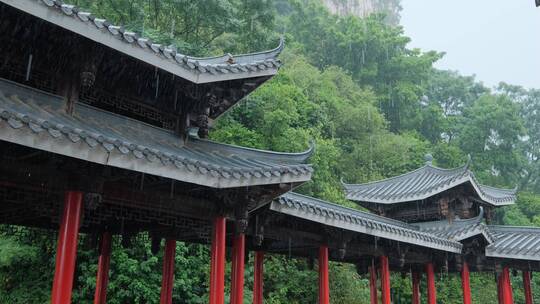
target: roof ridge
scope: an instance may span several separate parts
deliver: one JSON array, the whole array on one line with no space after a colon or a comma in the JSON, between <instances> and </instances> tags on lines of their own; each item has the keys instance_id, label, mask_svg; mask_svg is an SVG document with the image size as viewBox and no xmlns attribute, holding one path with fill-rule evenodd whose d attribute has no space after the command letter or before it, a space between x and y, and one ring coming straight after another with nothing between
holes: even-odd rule
<instances>
[{"instance_id":1,"label":"roof ridge","mask_svg":"<svg viewBox=\"0 0 540 304\"><path fill-rule=\"evenodd\" d=\"M534 226L525 226L507 225L487 225L488 228L493 228L502 230L509 229L520 229L531 230L540 231L540 227Z\"/></svg>"}]
</instances>

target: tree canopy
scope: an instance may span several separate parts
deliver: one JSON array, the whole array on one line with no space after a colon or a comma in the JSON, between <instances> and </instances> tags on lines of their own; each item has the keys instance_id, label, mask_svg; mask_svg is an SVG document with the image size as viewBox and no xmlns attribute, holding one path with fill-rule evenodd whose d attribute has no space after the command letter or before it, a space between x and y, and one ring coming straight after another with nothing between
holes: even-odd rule
<instances>
[{"instance_id":1,"label":"tree canopy","mask_svg":"<svg viewBox=\"0 0 540 304\"><path fill-rule=\"evenodd\" d=\"M315 170L313 179L298 190L302 193L355 207L344 199L339 179L349 182L367 182L404 173L422 166L426 152L433 154L436 164L443 167L455 167L464 164L470 154L474 170L481 182L508 188L518 187L520 191L517 205L499 210L499 223L522 225L540 225L540 90L528 89L503 83L494 88L488 88L473 77L434 68L434 63L444 55L440 52L411 49L401 27L388 24L384 16L375 14L363 18L331 15L319 0L219 0L199 1L177 0L75 0L74 3L163 43L173 45L181 52L192 55L210 55L225 52L253 51L271 47L282 35L286 37L287 48L281 58L285 65L278 75L247 97L218 121L210 135L216 141L279 151L303 151L312 139L316 144L316 153L311 160ZM54 263L55 233L3 226L0 239L0 303L46 303L49 297ZM158 303L161 274L161 254L152 255L147 237L141 234L131 248L123 248L118 239L114 241L108 303ZM266 260L265 287L265 303L316 303L317 274L306 261L275 255ZM177 247L173 303L207 303L209 261L208 246L179 243ZM331 303L368 303L368 280L357 274L353 265L331 264ZM75 303L92 303L97 261L95 248L79 246L75 293ZM471 280L474 302L493 303L496 297L493 275L476 273ZM439 303L461 303L459 279L452 275L442 274L438 283ZM392 281L395 294L405 299L411 295L410 279L396 275ZM251 262L246 269L246 303L250 302L253 270ZM540 279L535 277L534 284L540 288Z\"/></svg>"}]
</instances>

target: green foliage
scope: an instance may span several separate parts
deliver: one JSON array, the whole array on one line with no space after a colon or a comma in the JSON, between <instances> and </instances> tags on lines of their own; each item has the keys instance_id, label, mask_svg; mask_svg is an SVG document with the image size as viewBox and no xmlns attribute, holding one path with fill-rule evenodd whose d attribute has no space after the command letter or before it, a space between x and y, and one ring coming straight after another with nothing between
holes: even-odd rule
<instances>
[{"instance_id":1,"label":"green foliage","mask_svg":"<svg viewBox=\"0 0 540 304\"><path fill-rule=\"evenodd\" d=\"M270 42L275 42L277 37L271 30L275 15L275 9L270 0L209 0L201 1L179 0L73 0L72 3L90 10L97 16L105 18L163 44L176 46L180 52L189 55L197 55L220 54L224 52L240 52L268 47Z\"/></svg>"},{"instance_id":2,"label":"green foliage","mask_svg":"<svg viewBox=\"0 0 540 304\"><path fill-rule=\"evenodd\" d=\"M517 205L499 210L498 217L501 223L516 225L540 225L540 92L502 83L492 91L471 77L434 69L433 64L443 54L407 48L409 40L399 26L389 26L385 16L373 15L365 18L332 16L317 0L221 0L199 1L175 0L74 0L75 3L162 43L175 45L183 54L202 55L248 51L270 47L284 32L288 46L281 58L285 65L278 74L218 120L210 135L216 141L260 149L279 151L305 151L310 141L315 142L316 150L310 161L315 169L313 180L297 190L303 193L355 207L344 199L340 179L350 182L365 182L397 175L423 166L425 153L433 153L435 165L448 168L463 165L469 154L480 182L511 188L517 185L521 191ZM0 303L47 303L53 274L56 235L17 227L0 235ZM162 253L153 256L145 234L134 239L132 248L123 249L115 239L113 248L108 303L158 303ZM265 303L316 303L317 275L306 260L270 254L265 262ZM173 303L207 303L209 265L208 246L179 243L177 247ZM337 304L368 303L368 280L358 275L352 265L331 263L331 301ZM74 303L91 303L95 287L96 249L79 246ZM495 303L495 283L492 274L472 274L473 303ZM440 303L461 303L460 279L443 273L437 283ZM410 277L394 274L391 279L395 297L406 301L411 295ZM246 266L246 304L251 301L253 267L251 263ZM399 9L399 0L376 1L393 9ZM514 278L516 297L521 297L520 278ZM534 278L534 293L540 293L540 279Z\"/></svg>"},{"instance_id":3,"label":"green foliage","mask_svg":"<svg viewBox=\"0 0 540 304\"><path fill-rule=\"evenodd\" d=\"M523 123L519 115L519 106L506 96L500 95L483 95L469 108L465 110L463 126L458 141L462 150L469 153L473 157L474 163L474 167L481 177L490 181L494 184L509 184L514 180L512 175L518 175L520 166L520 156L516 150L520 140L520 136L524 135Z\"/></svg>"}]
</instances>

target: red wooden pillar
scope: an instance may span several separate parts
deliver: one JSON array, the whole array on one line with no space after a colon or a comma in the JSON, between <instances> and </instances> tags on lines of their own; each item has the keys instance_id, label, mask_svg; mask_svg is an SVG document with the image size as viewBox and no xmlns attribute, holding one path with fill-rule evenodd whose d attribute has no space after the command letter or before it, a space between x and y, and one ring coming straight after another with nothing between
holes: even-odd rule
<instances>
[{"instance_id":1,"label":"red wooden pillar","mask_svg":"<svg viewBox=\"0 0 540 304\"><path fill-rule=\"evenodd\" d=\"M391 293L390 274L388 257L386 256L381 256L380 259L380 266L381 288L381 300L382 304L391 304Z\"/></svg>"},{"instance_id":2,"label":"red wooden pillar","mask_svg":"<svg viewBox=\"0 0 540 304\"><path fill-rule=\"evenodd\" d=\"M525 298L525 303L528 304L533 304L532 290L531 287L531 275L529 271L523 271L522 275L523 277L524 292Z\"/></svg>"},{"instance_id":3,"label":"red wooden pillar","mask_svg":"<svg viewBox=\"0 0 540 304\"><path fill-rule=\"evenodd\" d=\"M161 289L160 304L172 304L172 299L174 280L175 258L176 240L172 239L166 239L165 246L163 262L162 283Z\"/></svg>"},{"instance_id":4,"label":"red wooden pillar","mask_svg":"<svg viewBox=\"0 0 540 304\"><path fill-rule=\"evenodd\" d=\"M98 261L98 266L96 282L96 288L94 296L94 304L105 304L106 302L107 288L109 276L110 259L111 249L111 241L112 237L110 232L103 232L101 236L100 245L100 255Z\"/></svg>"},{"instance_id":5,"label":"red wooden pillar","mask_svg":"<svg viewBox=\"0 0 540 304\"><path fill-rule=\"evenodd\" d=\"M428 290L427 294L428 300L427 304L436 304L436 295L435 276L433 263L427 263L426 266L426 270L427 286Z\"/></svg>"},{"instance_id":6,"label":"red wooden pillar","mask_svg":"<svg viewBox=\"0 0 540 304\"><path fill-rule=\"evenodd\" d=\"M231 284L230 291L230 297L229 302L232 304L236 303L235 302L236 293L235 291L237 267L236 268L237 258L237 253L236 239L233 239L233 245L231 255L231 276L230 280Z\"/></svg>"},{"instance_id":7,"label":"red wooden pillar","mask_svg":"<svg viewBox=\"0 0 540 304\"><path fill-rule=\"evenodd\" d=\"M497 275L497 293L498 303L500 304L504 304L503 291L502 283L503 279L502 277L502 273L501 273Z\"/></svg>"},{"instance_id":8,"label":"red wooden pillar","mask_svg":"<svg viewBox=\"0 0 540 304\"><path fill-rule=\"evenodd\" d=\"M498 281L499 289L499 302L503 304L513 304L513 293L510 278L510 274L509 269L508 267L504 267L500 275L499 276L499 283Z\"/></svg>"},{"instance_id":9,"label":"red wooden pillar","mask_svg":"<svg viewBox=\"0 0 540 304\"><path fill-rule=\"evenodd\" d=\"M370 290L370 304L378 304L378 300L377 279L377 270L375 266L373 264L375 263L372 263L372 265L369 269L370 278L369 282Z\"/></svg>"},{"instance_id":10,"label":"red wooden pillar","mask_svg":"<svg viewBox=\"0 0 540 304\"><path fill-rule=\"evenodd\" d=\"M513 296L513 292L511 282L510 270L507 266L505 270L506 275L505 294L506 298L505 300L507 304L512 304L514 303Z\"/></svg>"},{"instance_id":11,"label":"red wooden pillar","mask_svg":"<svg viewBox=\"0 0 540 304\"><path fill-rule=\"evenodd\" d=\"M463 262L463 267L461 271L462 288L463 298L463 303L466 304L471 304L471 296L470 281L469 268L467 262Z\"/></svg>"},{"instance_id":12,"label":"red wooden pillar","mask_svg":"<svg viewBox=\"0 0 540 304\"><path fill-rule=\"evenodd\" d=\"M78 235L82 211L83 213L83 196L82 192L74 191L67 191L65 195L64 207L59 232L56 257L55 273L53 283L51 299L51 304L71 304L72 289L76 260Z\"/></svg>"},{"instance_id":13,"label":"red wooden pillar","mask_svg":"<svg viewBox=\"0 0 540 304\"><path fill-rule=\"evenodd\" d=\"M412 272L412 304L420 304L420 277L421 277L419 272Z\"/></svg>"},{"instance_id":14,"label":"red wooden pillar","mask_svg":"<svg viewBox=\"0 0 540 304\"><path fill-rule=\"evenodd\" d=\"M215 218L213 222L213 229L211 251L211 260L209 302L211 304L224 304L224 274L225 270L226 230L226 219L220 216Z\"/></svg>"},{"instance_id":15,"label":"red wooden pillar","mask_svg":"<svg viewBox=\"0 0 540 304\"><path fill-rule=\"evenodd\" d=\"M264 252L258 250L255 254L254 280L253 295L253 304L263 304L263 285L264 263Z\"/></svg>"},{"instance_id":16,"label":"red wooden pillar","mask_svg":"<svg viewBox=\"0 0 540 304\"><path fill-rule=\"evenodd\" d=\"M319 304L329 304L329 277L328 268L329 264L328 259L329 259L328 254L328 246L321 246L319 249Z\"/></svg>"},{"instance_id":17,"label":"red wooden pillar","mask_svg":"<svg viewBox=\"0 0 540 304\"><path fill-rule=\"evenodd\" d=\"M233 254L232 258L233 260L232 267L233 267L231 275L231 291L230 304L242 304L243 302L244 281L245 257L245 234L241 233L236 236L235 237L233 245Z\"/></svg>"}]
</instances>

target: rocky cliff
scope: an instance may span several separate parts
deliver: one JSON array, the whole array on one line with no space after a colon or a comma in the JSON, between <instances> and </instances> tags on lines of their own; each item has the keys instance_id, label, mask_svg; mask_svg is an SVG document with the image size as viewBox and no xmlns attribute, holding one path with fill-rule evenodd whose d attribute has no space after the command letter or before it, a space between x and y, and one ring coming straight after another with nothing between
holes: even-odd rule
<instances>
[{"instance_id":1,"label":"rocky cliff","mask_svg":"<svg viewBox=\"0 0 540 304\"><path fill-rule=\"evenodd\" d=\"M401 9L400 0L322 0L331 12L340 15L353 15L363 17L376 12L386 14L388 22L395 25L399 24L400 14Z\"/></svg>"}]
</instances>

